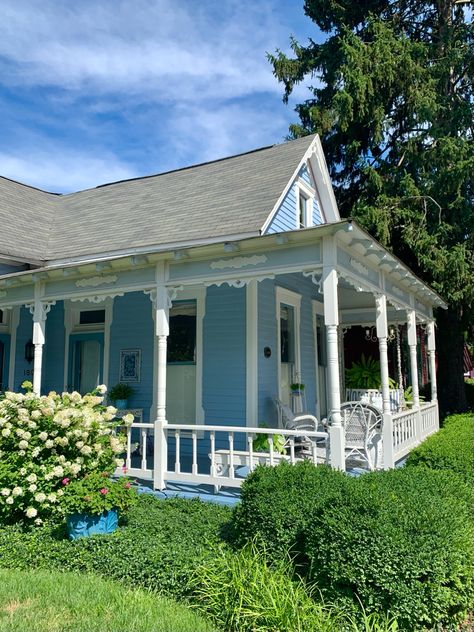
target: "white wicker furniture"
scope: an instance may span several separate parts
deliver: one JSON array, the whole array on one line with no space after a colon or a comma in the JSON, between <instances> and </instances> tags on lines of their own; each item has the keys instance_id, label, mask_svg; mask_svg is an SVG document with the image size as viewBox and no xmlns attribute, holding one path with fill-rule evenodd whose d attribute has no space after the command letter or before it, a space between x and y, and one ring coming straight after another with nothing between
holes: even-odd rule
<instances>
[{"instance_id":1,"label":"white wicker furniture","mask_svg":"<svg viewBox=\"0 0 474 632\"><path fill-rule=\"evenodd\" d=\"M381 438L382 414L380 410L374 406L361 402L346 402L341 405L341 412L342 422L345 432L345 455L346 461L352 459L361 460L367 463L369 470L374 470L376 464L378 452L378 443Z\"/></svg>"}]
</instances>

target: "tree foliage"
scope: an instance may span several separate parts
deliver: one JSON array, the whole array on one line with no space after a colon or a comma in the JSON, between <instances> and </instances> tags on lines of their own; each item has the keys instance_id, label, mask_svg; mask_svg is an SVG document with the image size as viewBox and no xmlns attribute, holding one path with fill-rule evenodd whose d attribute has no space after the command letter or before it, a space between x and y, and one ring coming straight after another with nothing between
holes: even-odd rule
<instances>
[{"instance_id":1,"label":"tree foliage","mask_svg":"<svg viewBox=\"0 0 474 632\"><path fill-rule=\"evenodd\" d=\"M438 291L450 305L451 315L445 321L466 331L471 321L474 295L474 30L472 21L473 1L467 0L305 0L304 11L326 36L322 44L310 39L306 46L291 39L293 55L288 56L279 51L269 57L278 80L284 84L284 100L288 99L296 84L311 79L310 97L295 108L301 121L290 126L291 137L317 132L321 136L342 216L354 216L383 243L400 256Z\"/></svg>"}]
</instances>

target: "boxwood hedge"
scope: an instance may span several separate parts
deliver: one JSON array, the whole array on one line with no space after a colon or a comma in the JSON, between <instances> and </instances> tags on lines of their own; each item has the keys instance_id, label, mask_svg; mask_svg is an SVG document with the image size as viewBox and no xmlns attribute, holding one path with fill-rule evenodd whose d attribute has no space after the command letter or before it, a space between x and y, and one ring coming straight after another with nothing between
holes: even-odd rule
<instances>
[{"instance_id":1,"label":"boxwood hedge","mask_svg":"<svg viewBox=\"0 0 474 632\"><path fill-rule=\"evenodd\" d=\"M433 469L446 470L460 474L464 479L472 484L474 480L474 414L469 414L451 416L446 419L443 426L439 432L429 437L414 450L410 454L407 460L407 466L423 466Z\"/></svg>"},{"instance_id":2,"label":"boxwood hedge","mask_svg":"<svg viewBox=\"0 0 474 632\"><path fill-rule=\"evenodd\" d=\"M245 482L242 491L242 503L233 516L234 542L239 545L255 537L259 538L275 556L282 556L287 548L297 553L295 557L298 572L317 585L327 600L343 607L357 608L359 599L368 612L388 612L397 618L403 630L417 630L440 623L455 624L473 603L473 562L472 487L456 473L431 470L425 467L410 467L387 472L376 472L355 478L323 467L315 468L307 462L292 466L283 463L275 468L258 468Z\"/></svg>"}]
</instances>

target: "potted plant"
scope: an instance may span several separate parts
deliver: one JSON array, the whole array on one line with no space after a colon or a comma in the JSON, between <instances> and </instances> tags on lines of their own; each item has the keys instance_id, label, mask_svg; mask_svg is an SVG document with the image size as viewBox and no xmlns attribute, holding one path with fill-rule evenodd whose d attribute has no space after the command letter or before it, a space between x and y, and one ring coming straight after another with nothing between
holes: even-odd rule
<instances>
[{"instance_id":1,"label":"potted plant","mask_svg":"<svg viewBox=\"0 0 474 632\"><path fill-rule=\"evenodd\" d=\"M125 511L135 502L137 493L128 479L122 478L116 481L112 481L107 472L94 472L80 479L72 480L66 477L62 480L63 490L60 503L61 509L66 518L67 527L70 539L75 539L97 534L109 534L117 530L119 513Z\"/></svg>"},{"instance_id":2,"label":"potted plant","mask_svg":"<svg viewBox=\"0 0 474 632\"><path fill-rule=\"evenodd\" d=\"M269 436L271 435L265 434L257 434L253 442L253 450L256 452L270 452ZM285 454L285 437L280 434L273 434L273 448L274 452L281 454ZM268 427L263 422L259 427Z\"/></svg>"},{"instance_id":3,"label":"potted plant","mask_svg":"<svg viewBox=\"0 0 474 632\"><path fill-rule=\"evenodd\" d=\"M290 385L291 393L294 396L299 396L304 394L305 385L303 383L295 382Z\"/></svg>"},{"instance_id":4,"label":"potted plant","mask_svg":"<svg viewBox=\"0 0 474 632\"><path fill-rule=\"evenodd\" d=\"M128 400L132 395L134 393L134 389L128 384L122 383L117 383L109 392L109 398L115 405L117 409L122 410L127 408L128 404Z\"/></svg>"}]
</instances>

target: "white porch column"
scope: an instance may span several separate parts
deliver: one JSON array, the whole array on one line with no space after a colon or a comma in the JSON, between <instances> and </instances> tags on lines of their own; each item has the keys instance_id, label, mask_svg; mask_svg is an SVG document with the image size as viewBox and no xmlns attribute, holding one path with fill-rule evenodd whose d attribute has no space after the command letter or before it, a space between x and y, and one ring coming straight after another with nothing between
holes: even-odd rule
<instances>
[{"instance_id":1,"label":"white porch column","mask_svg":"<svg viewBox=\"0 0 474 632\"><path fill-rule=\"evenodd\" d=\"M390 413L390 396L389 379L388 362L387 345L388 329L387 316L386 295L377 295L375 299L376 305L376 330L378 338L380 361L382 398L383 402L383 413Z\"/></svg>"},{"instance_id":2,"label":"white porch column","mask_svg":"<svg viewBox=\"0 0 474 632\"><path fill-rule=\"evenodd\" d=\"M428 326L428 343L429 369L430 378L431 386L431 401L436 403L437 399L437 389L436 366L436 352L435 329L435 325L434 321L429 321Z\"/></svg>"},{"instance_id":3,"label":"white porch column","mask_svg":"<svg viewBox=\"0 0 474 632\"><path fill-rule=\"evenodd\" d=\"M167 434L165 428L167 423L166 416L166 385L167 363L167 340L169 333L169 298L168 291L165 285L166 279L166 270L164 262L158 262L156 269L156 298L154 302L155 314L155 334L157 338L157 361L156 404L157 414L154 424L154 467L153 480L154 488L162 490L166 485L164 475L167 468Z\"/></svg>"},{"instance_id":4,"label":"white porch column","mask_svg":"<svg viewBox=\"0 0 474 632\"><path fill-rule=\"evenodd\" d=\"M415 310L408 310L407 313L408 337L408 341L410 356L411 378L411 382L413 394L413 400L414 406L419 407L420 400L419 399L418 373L417 360L417 343L416 320L416 314Z\"/></svg>"},{"instance_id":5,"label":"white porch column","mask_svg":"<svg viewBox=\"0 0 474 632\"><path fill-rule=\"evenodd\" d=\"M33 390L36 395L40 395L41 390L42 374L43 347L45 343L45 331L47 315L55 301L43 302L41 299L44 294L44 283L37 282L35 286L35 296L34 303L27 306L33 317L33 333L34 355L33 378Z\"/></svg>"},{"instance_id":6,"label":"white porch column","mask_svg":"<svg viewBox=\"0 0 474 632\"><path fill-rule=\"evenodd\" d=\"M331 466L345 471L345 443L344 430L342 426L340 405L341 405L340 391L338 329L339 318L338 309L338 280L336 266L336 244L334 239L330 237L323 237L323 273L324 321L326 326L328 374L329 380L329 403L331 424L329 429L330 437L330 450Z\"/></svg>"}]
</instances>

